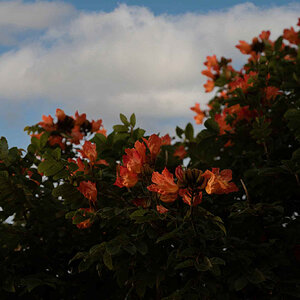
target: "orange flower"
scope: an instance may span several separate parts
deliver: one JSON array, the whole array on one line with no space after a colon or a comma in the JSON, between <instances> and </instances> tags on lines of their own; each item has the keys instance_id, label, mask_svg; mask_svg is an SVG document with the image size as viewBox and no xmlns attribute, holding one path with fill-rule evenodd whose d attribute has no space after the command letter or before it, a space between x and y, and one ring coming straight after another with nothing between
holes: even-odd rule
<instances>
[{"instance_id":1,"label":"orange flower","mask_svg":"<svg viewBox=\"0 0 300 300\"><path fill-rule=\"evenodd\" d=\"M100 119L97 121L92 120L91 125L92 127L91 132L95 132L99 131L99 129L103 126L102 123L102 119Z\"/></svg>"},{"instance_id":2,"label":"orange flower","mask_svg":"<svg viewBox=\"0 0 300 300\"><path fill-rule=\"evenodd\" d=\"M89 159L91 163L95 163L97 158L97 156L96 145L92 143L89 141L85 141L84 146L83 144L82 150L78 149L76 150L80 153L81 153L83 158L87 158Z\"/></svg>"},{"instance_id":3,"label":"orange flower","mask_svg":"<svg viewBox=\"0 0 300 300\"><path fill-rule=\"evenodd\" d=\"M36 137L34 138L40 139L41 137L44 133L45 132L43 132L36 134L32 134L29 136L34 137Z\"/></svg>"},{"instance_id":4,"label":"orange flower","mask_svg":"<svg viewBox=\"0 0 300 300\"><path fill-rule=\"evenodd\" d=\"M123 156L123 163L127 168L130 172L133 172L138 174L141 173L144 162L145 164L146 158L146 148L144 144L138 141L136 141L134 147L135 145L135 148L129 149L125 149L126 155Z\"/></svg>"},{"instance_id":5,"label":"orange flower","mask_svg":"<svg viewBox=\"0 0 300 300\"><path fill-rule=\"evenodd\" d=\"M219 68L218 63L216 56L217 55L212 55L214 56L207 56L206 61L204 64L205 65L208 67L209 70L211 67L215 70L217 70Z\"/></svg>"},{"instance_id":6,"label":"orange flower","mask_svg":"<svg viewBox=\"0 0 300 300\"><path fill-rule=\"evenodd\" d=\"M79 125L75 125L77 126L74 126L71 133L72 139L70 141L75 144L79 144L81 139L83 139L84 135L82 134L80 130L80 126Z\"/></svg>"},{"instance_id":7,"label":"orange flower","mask_svg":"<svg viewBox=\"0 0 300 300\"><path fill-rule=\"evenodd\" d=\"M205 85L204 83L205 92L211 92L214 88L214 82L210 80L209 79L206 83Z\"/></svg>"},{"instance_id":8,"label":"orange flower","mask_svg":"<svg viewBox=\"0 0 300 300\"><path fill-rule=\"evenodd\" d=\"M228 140L224 145L225 148L230 147L232 147L234 145L232 141L230 140Z\"/></svg>"},{"instance_id":9,"label":"orange flower","mask_svg":"<svg viewBox=\"0 0 300 300\"><path fill-rule=\"evenodd\" d=\"M107 132L106 129L103 128L99 130L95 133L99 133L105 136L106 137L107 136Z\"/></svg>"},{"instance_id":10,"label":"orange flower","mask_svg":"<svg viewBox=\"0 0 300 300\"><path fill-rule=\"evenodd\" d=\"M176 200L178 191L179 189L177 185L174 181L173 175L165 168L162 172L162 175L157 172L153 172L152 176L152 180L153 184L147 187L148 190L154 192L161 194L161 201L166 202L172 202Z\"/></svg>"},{"instance_id":11,"label":"orange flower","mask_svg":"<svg viewBox=\"0 0 300 300\"><path fill-rule=\"evenodd\" d=\"M77 110L75 113L75 125L81 126L86 120L86 115L85 113L80 115L79 114Z\"/></svg>"},{"instance_id":12,"label":"orange flower","mask_svg":"<svg viewBox=\"0 0 300 300\"><path fill-rule=\"evenodd\" d=\"M212 171L206 170L204 174L204 175L208 181L205 189L208 194L225 194L238 191L238 190L237 186L232 182L228 182L232 180L232 171L228 169L219 172L219 168L212 168Z\"/></svg>"},{"instance_id":13,"label":"orange flower","mask_svg":"<svg viewBox=\"0 0 300 300\"><path fill-rule=\"evenodd\" d=\"M146 208L149 207L148 200L145 198L136 198L138 199L134 199L132 202L135 206L140 207Z\"/></svg>"},{"instance_id":14,"label":"orange flower","mask_svg":"<svg viewBox=\"0 0 300 300\"><path fill-rule=\"evenodd\" d=\"M76 158L78 159L76 160L69 158L68 158L68 162L70 163L74 163L77 164L78 168L78 169L71 173L71 177L72 176L78 172L80 171L85 173L83 174L87 174L88 172L88 170L83 162L80 158Z\"/></svg>"},{"instance_id":15,"label":"orange flower","mask_svg":"<svg viewBox=\"0 0 300 300\"><path fill-rule=\"evenodd\" d=\"M246 54L251 54L252 50L252 46L246 42L244 41L239 40L241 41L239 41L240 43L241 44L234 46L239 49L241 53Z\"/></svg>"},{"instance_id":16,"label":"orange flower","mask_svg":"<svg viewBox=\"0 0 300 300\"><path fill-rule=\"evenodd\" d=\"M204 70L200 73L214 80L215 77L213 73L209 70Z\"/></svg>"},{"instance_id":17,"label":"orange flower","mask_svg":"<svg viewBox=\"0 0 300 300\"><path fill-rule=\"evenodd\" d=\"M65 146L66 147L64 143L62 142L63 138L60 136L50 136L48 140L48 141L51 146L58 145L59 145L59 147L63 150L65 150Z\"/></svg>"},{"instance_id":18,"label":"orange flower","mask_svg":"<svg viewBox=\"0 0 300 300\"><path fill-rule=\"evenodd\" d=\"M203 112L200 108L200 104L198 103L197 103L196 102L195 106L190 108L190 109L198 114L195 116L194 117L196 124L202 124L203 122L203 120L205 116L204 110Z\"/></svg>"},{"instance_id":19,"label":"orange flower","mask_svg":"<svg viewBox=\"0 0 300 300\"><path fill-rule=\"evenodd\" d=\"M156 134L152 134L148 139L143 138L143 140L146 144L149 150L151 155L151 159L155 159L158 154L159 154L162 143L162 139L158 136Z\"/></svg>"},{"instance_id":20,"label":"orange flower","mask_svg":"<svg viewBox=\"0 0 300 300\"><path fill-rule=\"evenodd\" d=\"M271 34L270 31L262 31L260 35L259 36L261 40L269 40L270 34Z\"/></svg>"},{"instance_id":21,"label":"orange flower","mask_svg":"<svg viewBox=\"0 0 300 300\"><path fill-rule=\"evenodd\" d=\"M89 218L85 220L75 225L78 227L76 228L83 229L89 228L92 224L90 221L90 218ZM94 209L90 208L80 208L79 210L83 211L82 216L87 216L87 213L93 213L94 211ZM74 220L75 217L71 218Z\"/></svg>"},{"instance_id":22,"label":"orange flower","mask_svg":"<svg viewBox=\"0 0 300 300\"><path fill-rule=\"evenodd\" d=\"M187 154L187 153L184 146L182 145L181 145L177 147L173 155L179 157L180 160L181 158L181 160L185 158Z\"/></svg>"},{"instance_id":23,"label":"orange flower","mask_svg":"<svg viewBox=\"0 0 300 300\"><path fill-rule=\"evenodd\" d=\"M107 166L109 166L109 164L106 160L102 159L99 160L95 163L97 164L101 164Z\"/></svg>"},{"instance_id":24,"label":"orange flower","mask_svg":"<svg viewBox=\"0 0 300 300\"><path fill-rule=\"evenodd\" d=\"M56 116L58 120L58 121L62 121L64 120L66 116L63 110L62 110L58 108L56 110Z\"/></svg>"},{"instance_id":25,"label":"orange flower","mask_svg":"<svg viewBox=\"0 0 300 300\"><path fill-rule=\"evenodd\" d=\"M164 135L166 136L161 137L162 146L163 145L171 145L171 136L170 138L169 134Z\"/></svg>"},{"instance_id":26,"label":"orange flower","mask_svg":"<svg viewBox=\"0 0 300 300\"><path fill-rule=\"evenodd\" d=\"M57 128L56 127L53 122L53 117L52 119L51 115L46 116L44 115L42 116L43 122L39 122L38 124L47 131L53 131Z\"/></svg>"},{"instance_id":27,"label":"orange flower","mask_svg":"<svg viewBox=\"0 0 300 300\"><path fill-rule=\"evenodd\" d=\"M269 86L265 88L265 96L267 100L273 100L277 97L276 96L280 94L279 89L279 88L273 86Z\"/></svg>"},{"instance_id":28,"label":"orange flower","mask_svg":"<svg viewBox=\"0 0 300 300\"><path fill-rule=\"evenodd\" d=\"M300 43L300 39L298 33L296 32L295 31L293 27L289 28L291 29L285 29L283 34L283 38L289 41L290 43L298 45Z\"/></svg>"},{"instance_id":29,"label":"orange flower","mask_svg":"<svg viewBox=\"0 0 300 300\"><path fill-rule=\"evenodd\" d=\"M97 192L96 183L92 183L91 181L82 181L77 189L83 194L85 198L87 198L90 202L95 203L97 199Z\"/></svg>"},{"instance_id":30,"label":"orange flower","mask_svg":"<svg viewBox=\"0 0 300 300\"><path fill-rule=\"evenodd\" d=\"M230 124L227 124L226 119L225 121L226 116L224 112L224 110L222 115L220 114L216 114L215 116L215 120L218 124L220 129L220 133L219 134L221 135L226 134L226 131L230 131L229 132L233 130L233 129Z\"/></svg>"},{"instance_id":31,"label":"orange flower","mask_svg":"<svg viewBox=\"0 0 300 300\"><path fill-rule=\"evenodd\" d=\"M197 193L197 194L192 197L192 195L191 191L188 190L190 189L180 189L179 192L179 194L182 198L184 203L188 204L190 206L196 206L202 202L202 192Z\"/></svg>"},{"instance_id":32,"label":"orange flower","mask_svg":"<svg viewBox=\"0 0 300 300\"><path fill-rule=\"evenodd\" d=\"M161 214L164 214L168 212L168 209L161 205L157 205L156 207L157 211Z\"/></svg>"},{"instance_id":33,"label":"orange flower","mask_svg":"<svg viewBox=\"0 0 300 300\"><path fill-rule=\"evenodd\" d=\"M125 167L119 165L117 168L117 178L114 184L115 185L121 188L123 187L127 187L129 188L134 186L138 181L138 175L135 173L131 172Z\"/></svg>"}]
</instances>

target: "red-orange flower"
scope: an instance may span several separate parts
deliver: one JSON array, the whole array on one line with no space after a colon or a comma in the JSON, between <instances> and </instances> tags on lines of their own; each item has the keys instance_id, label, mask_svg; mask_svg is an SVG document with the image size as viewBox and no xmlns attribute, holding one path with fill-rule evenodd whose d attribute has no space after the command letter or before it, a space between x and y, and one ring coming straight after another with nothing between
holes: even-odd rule
<instances>
[{"instance_id":1,"label":"red-orange flower","mask_svg":"<svg viewBox=\"0 0 300 300\"><path fill-rule=\"evenodd\" d=\"M166 202L172 202L176 200L178 191L179 189L177 185L174 181L173 175L165 168L162 172L162 174L161 174L157 172L153 172L152 176L152 180L153 184L147 187L149 191L156 192L162 195L160 196L161 201Z\"/></svg>"},{"instance_id":2,"label":"red-orange flower","mask_svg":"<svg viewBox=\"0 0 300 300\"><path fill-rule=\"evenodd\" d=\"M99 133L105 136L107 136L107 132L106 129L102 128L103 129L99 129L96 133Z\"/></svg>"},{"instance_id":3,"label":"red-orange flower","mask_svg":"<svg viewBox=\"0 0 300 300\"><path fill-rule=\"evenodd\" d=\"M180 189L179 192L179 194L182 198L184 203L185 203L191 206L196 206L202 202L202 192L199 192L192 197L192 192L188 189Z\"/></svg>"},{"instance_id":4,"label":"red-orange flower","mask_svg":"<svg viewBox=\"0 0 300 300\"><path fill-rule=\"evenodd\" d=\"M200 73L214 80L215 77L213 73L209 70L204 70Z\"/></svg>"},{"instance_id":5,"label":"red-orange flower","mask_svg":"<svg viewBox=\"0 0 300 300\"><path fill-rule=\"evenodd\" d=\"M72 130L71 135L72 137L71 142L77 145L78 144L79 144L81 139L83 139L84 135L82 134L80 130L80 126L79 125L75 125Z\"/></svg>"},{"instance_id":6,"label":"red-orange flower","mask_svg":"<svg viewBox=\"0 0 300 300\"><path fill-rule=\"evenodd\" d=\"M232 180L232 171L228 169L220 171L219 173L219 168L212 168L212 171L206 170L204 174L204 175L208 181L205 189L208 194L225 194L238 191L238 189L234 182L228 182Z\"/></svg>"},{"instance_id":7,"label":"red-orange flower","mask_svg":"<svg viewBox=\"0 0 300 300\"><path fill-rule=\"evenodd\" d=\"M42 117L43 121L38 123L40 124L39 125L47 131L52 131L56 129L56 127L53 122L53 118L49 115L47 116L43 115Z\"/></svg>"},{"instance_id":8,"label":"red-orange flower","mask_svg":"<svg viewBox=\"0 0 300 300\"><path fill-rule=\"evenodd\" d=\"M205 92L211 92L214 88L214 81L209 80L204 84Z\"/></svg>"},{"instance_id":9,"label":"red-orange flower","mask_svg":"<svg viewBox=\"0 0 300 300\"><path fill-rule=\"evenodd\" d=\"M137 198L132 201L132 202L135 206L140 207L146 208L149 207L149 204L147 199L145 198Z\"/></svg>"},{"instance_id":10,"label":"red-orange flower","mask_svg":"<svg viewBox=\"0 0 300 300\"><path fill-rule=\"evenodd\" d=\"M80 115L79 114L77 110L75 113L75 125L81 126L86 120L86 115L85 113Z\"/></svg>"},{"instance_id":11,"label":"red-orange flower","mask_svg":"<svg viewBox=\"0 0 300 300\"><path fill-rule=\"evenodd\" d=\"M285 29L283 34L283 38L289 41L290 43L298 45L300 43L300 39L298 33L296 32L295 31L293 27L289 28L291 29Z\"/></svg>"},{"instance_id":12,"label":"red-orange flower","mask_svg":"<svg viewBox=\"0 0 300 300\"><path fill-rule=\"evenodd\" d=\"M151 159L155 159L158 154L159 154L162 143L162 139L158 136L156 134L152 134L148 139L143 138L143 140L146 144L149 150L151 155Z\"/></svg>"},{"instance_id":13,"label":"red-orange flower","mask_svg":"<svg viewBox=\"0 0 300 300\"><path fill-rule=\"evenodd\" d=\"M146 148L144 144L138 141L136 141L134 147L135 145L135 148L129 149L125 149L126 155L123 156L123 163L127 168L130 172L133 172L138 174L141 173L142 167L146 160Z\"/></svg>"},{"instance_id":14,"label":"red-orange flower","mask_svg":"<svg viewBox=\"0 0 300 300\"><path fill-rule=\"evenodd\" d=\"M96 145L92 143L89 141L85 141L84 146L83 144L82 150L78 149L76 150L80 153L81 153L83 158L87 158L89 159L91 163L95 163L97 158L97 156Z\"/></svg>"},{"instance_id":15,"label":"red-orange flower","mask_svg":"<svg viewBox=\"0 0 300 300\"><path fill-rule=\"evenodd\" d=\"M231 131L232 129L231 125L229 124L227 124L226 119L225 121L226 116L223 111L223 114L222 115L220 114L216 114L215 117L215 121L218 123L220 130L219 134L222 135L226 133L226 131Z\"/></svg>"},{"instance_id":16,"label":"red-orange flower","mask_svg":"<svg viewBox=\"0 0 300 300\"><path fill-rule=\"evenodd\" d=\"M181 160L185 158L187 154L187 153L184 146L183 145L179 145L181 146L178 146L174 152L174 154L172 155L179 157L180 160L181 158Z\"/></svg>"},{"instance_id":17,"label":"red-orange flower","mask_svg":"<svg viewBox=\"0 0 300 300\"><path fill-rule=\"evenodd\" d=\"M90 202L95 203L97 199L97 192L96 183L92 183L91 181L82 181L77 189L83 194L85 198L87 198Z\"/></svg>"},{"instance_id":18,"label":"red-orange flower","mask_svg":"<svg viewBox=\"0 0 300 300\"><path fill-rule=\"evenodd\" d=\"M267 100L272 100L270 99L274 100L276 97L276 96L280 94L279 89L279 88L273 86L269 86L265 88L265 96Z\"/></svg>"},{"instance_id":19,"label":"red-orange flower","mask_svg":"<svg viewBox=\"0 0 300 300\"><path fill-rule=\"evenodd\" d=\"M203 112L200 108L200 104L199 103L195 103L195 106L190 108L192 111L196 112L197 115L195 116L194 117L196 124L202 124L203 122L203 120L205 116L204 110Z\"/></svg>"},{"instance_id":20,"label":"red-orange flower","mask_svg":"<svg viewBox=\"0 0 300 300\"><path fill-rule=\"evenodd\" d=\"M161 137L162 146L163 145L171 145L171 136L170 138L169 134L164 135L166 136Z\"/></svg>"},{"instance_id":21,"label":"red-orange flower","mask_svg":"<svg viewBox=\"0 0 300 300\"><path fill-rule=\"evenodd\" d=\"M95 132L99 131L102 126L103 126L102 123L102 119L100 119L97 121L92 120L91 125L92 127L91 132Z\"/></svg>"},{"instance_id":22,"label":"red-orange flower","mask_svg":"<svg viewBox=\"0 0 300 300\"><path fill-rule=\"evenodd\" d=\"M241 53L246 54L251 54L252 50L252 46L246 42L244 41L240 41L242 40L238 41L241 43L235 46L235 47L239 49Z\"/></svg>"},{"instance_id":23,"label":"red-orange flower","mask_svg":"<svg viewBox=\"0 0 300 300\"><path fill-rule=\"evenodd\" d=\"M78 227L76 228L83 229L89 228L92 224L90 220L90 218L89 218L85 220L75 225ZM94 209L90 208L80 208L79 210L83 211L82 214L83 217L87 216L87 213L93 213L94 211ZM74 216L73 219L75 218Z\"/></svg>"},{"instance_id":24,"label":"red-orange flower","mask_svg":"<svg viewBox=\"0 0 300 300\"><path fill-rule=\"evenodd\" d=\"M261 40L269 40L270 34L271 34L270 31L262 31L260 35L259 36Z\"/></svg>"},{"instance_id":25,"label":"red-orange flower","mask_svg":"<svg viewBox=\"0 0 300 300\"><path fill-rule=\"evenodd\" d=\"M138 181L138 176L137 174L130 171L125 167L123 166L118 166L117 169L117 178L114 184L115 185L121 188L123 187L127 187L129 188L134 186Z\"/></svg>"},{"instance_id":26,"label":"red-orange flower","mask_svg":"<svg viewBox=\"0 0 300 300\"><path fill-rule=\"evenodd\" d=\"M83 162L80 158L76 158L78 159L76 160L69 158L68 158L68 162L70 163L74 163L77 164L78 168L78 169L71 173L71 177L72 176L78 172L80 171L85 173L83 174L87 174L88 172L88 170Z\"/></svg>"},{"instance_id":27,"label":"red-orange flower","mask_svg":"<svg viewBox=\"0 0 300 300\"><path fill-rule=\"evenodd\" d=\"M212 55L214 56L207 56L206 59L207 59L205 63L203 64L205 65L209 68L207 69L213 68L214 70L218 70L219 67L218 62L216 56L217 55Z\"/></svg>"},{"instance_id":28,"label":"red-orange flower","mask_svg":"<svg viewBox=\"0 0 300 300\"><path fill-rule=\"evenodd\" d=\"M63 110L62 110L58 108L56 110L56 116L58 120L58 121L62 121L64 120L66 116Z\"/></svg>"},{"instance_id":29,"label":"red-orange flower","mask_svg":"<svg viewBox=\"0 0 300 300\"><path fill-rule=\"evenodd\" d=\"M161 214L164 214L168 212L168 209L161 205L157 205L156 207L157 211Z\"/></svg>"},{"instance_id":30,"label":"red-orange flower","mask_svg":"<svg viewBox=\"0 0 300 300\"><path fill-rule=\"evenodd\" d=\"M59 147L63 150L64 150L66 146L65 145L62 141L64 139L60 136L50 136L48 140L48 141L51 146L58 145L59 145Z\"/></svg>"}]
</instances>

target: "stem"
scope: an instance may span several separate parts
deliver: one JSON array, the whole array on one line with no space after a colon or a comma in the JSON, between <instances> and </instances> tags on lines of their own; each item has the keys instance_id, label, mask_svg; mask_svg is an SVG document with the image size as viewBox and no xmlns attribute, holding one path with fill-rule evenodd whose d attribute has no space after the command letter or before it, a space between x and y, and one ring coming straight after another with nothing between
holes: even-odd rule
<instances>
[{"instance_id":1,"label":"stem","mask_svg":"<svg viewBox=\"0 0 300 300\"><path fill-rule=\"evenodd\" d=\"M264 140L263 144L264 150L267 157L267 159L269 159L269 155L266 143L265 142Z\"/></svg>"},{"instance_id":2,"label":"stem","mask_svg":"<svg viewBox=\"0 0 300 300\"><path fill-rule=\"evenodd\" d=\"M192 227L194 232L195 236L197 236L197 233L196 228L194 223L194 219L193 206L194 197L194 193L192 193L191 202L190 211L190 215Z\"/></svg>"},{"instance_id":3,"label":"stem","mask_svg":"<svg viewBox=\"0 0 300 300\"><path fill-rule=\"evenodd\" d=\"M244 182L241 178L240 180L242 185L245 192L248 204L249 207L250 205L250 197L248 191Z\"/></svg>"},{"instance_id":4,"label":"stem","mask_svg":"<svg viewBox=\"0 0 300 300\"><path fill-rule=\"evenodd\" d=\"M298 186L300 186L300 182L299 177L297 173L295 173L295 176Z\"/></svg>"}]
</instances>

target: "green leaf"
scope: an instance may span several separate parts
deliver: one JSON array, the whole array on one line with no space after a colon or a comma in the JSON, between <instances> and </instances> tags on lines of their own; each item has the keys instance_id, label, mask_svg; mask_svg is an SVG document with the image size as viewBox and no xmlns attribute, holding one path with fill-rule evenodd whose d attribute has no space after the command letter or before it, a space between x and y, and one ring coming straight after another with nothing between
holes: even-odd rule
<instances>
[{"instance_id":1,"label":"green leaf","mask_svg":"<svg viewBox=\"0 0 300 300\"><path fill-rule=\"evenodd\" d=\"M293 131L297 140L300 141L300 110L294 109L290 109L284 114L284 118L288 121L288 127L289 127L291 131Z\"/></svg>"},{"instance_id":2,"label":"green leaf","mask_svg":"<svg viewBox=\"0 0 300 300\"><path fill-rule=\"evenodd\" d=\"M113 127L114 131L119 132L128 132L128 126L124 125L114 125Z\"/></svg>"},{"instance_id":3,"label":"green leaf","mask_svg":"<svg viewBox=\"0 0 300 300\"><path fill-rule=\"evenodd\" d=\"M175 270L181 269L193 266L194 265L194 261L195 260L190 259L186 260L180 263L175 266Z\"/></svg>"},{"instance_id":4,"label":"green leaf","mask_svg":"<svg viewBox=\"0 0 300 300\"><path fill-rule=\"evenodd\" d=\"M255 269L251 275L247 277L249 278L248 279L251 283L256 284L260 283L266 280L264 275L263 274L259 269Z\"/></svg>"},{"instance_id":5,"label":"green leaf","mask_svg":"<svg viewBox=\"0 0 300 300\"><path fill-rule=\"evenodd\" d=\"M103 261L105 265L109 270L113 270L113 267L111 255L106 251L105 251L103 255Z\"/></svg>"},{"instance_id":6,"label":"green leaf","mask_svg":"<svg viewBox=\"0 0 300 300\"><path fill-rule=\"evenodd\" d=\"M218 257L214 257L210 258L211 263L214 265L225 265L226 263L224 260Z\"/></svg>"},{"instance_id":7,"label":"green leaf","mask_svg":"<svg viewBox=\"0 0 300 300\"><path fill-rule=\"evenodd\" d=\"M191 123L188 123L186 126L185 131L185 135L186 139L191 140L189 141L193 140L194 136L194 131L193 127Z\"/></svg>"},{"instance_id":8,"label":"green leaf","mask_svg":"<svg viewBox=\"0 0 300 300\"><path fill-rule=\"evenodd\" d=\"M244 277L241 277L237 279L234 283L234 289L237 291L239 291L243 289L248 284L248 280Z\"/></svg>"},{"instance_id":9,"label":"green leaf","mask_svg":"<svg viewBox=\"0 0 300 300\"><path fill-rule=\"evenodd\" d=\"M170 239L176 236L177 234L181 229L180 227L178 228L177 228L171 232L165 234L157 239L156 243Z\"/></svg>"},{"instance_id":10,"label":"green leaf","mask_svg":"<svg viewBox=\"0 0 300 300\"><path fill-rule=\"evenodd\" d=\"M129 126L130 125L129 121L128 121L126 116L124 114L120 113L120 119L124 125Z\"/></svg>"},{"instance_id":11,"label":"green leaf","mask_svg":"<svg viewBox=\"0 0 300 300\"><path fill-rule=\"evenodd\" d=\"M125 245L122 245L122 248L130 254L133 255L136 253L136 247L131 243L129 243Z\"/></svg>"},{"instance_id":12,"label":"green leaf","mask_svg":"<svg viewBox=\"0 0 300 300\"><path fill-rule=\"evenodd\" d=\"M148 247L146 243L145 242L138 240L140 241L137 241L135 245L137 249L137 251L139 251L142 255L146 255L148 252Z\"/></svg>"},{"instance_id":13,"label":"green leaf","mask_svg":"<svg viewBox=\"0 0 300 300\"><path fill-rule=\"evenodd\" d=\"M1 137L0 142L0 158L1 160L5 160L7 158L8 154L8 145L7 141L5 137Z\"/></svg>"},{"instance_id":14,"label":"green leaf","mask_svg":"<svg viewBox=\"0 0 300 300\"><path fill-rule=\"evenodd\" d=\"M130 123L132 126L133 128L136 124L136 117L134 113L133 113L130 118Z\"/></svg>"},{"instance_id":15,"label":"green leaf","mask_svg":"<svg viewBox=\"0 0 300 300\"><path fill-rule=\"evenodd\" d=\"M299 148L293 152L292 156L292 160L299 161L300 161L300 148Z\"/></svg>"},{"instance_id":16,"label":"green leaf","mask_svg":"<svg viewBox=\"0 0 300 300\"><path fill-rule=\"evenodd\" d=\"M87 254L87 252L79 252L75 254L72 259L69 260L68 264L70 264L74 261L82 258L86 256Z\"/></svg>"},{"instance_id":17,"label":"green leaf","mask_svg":"<svg viewBox=\"0 0 300 300\"><path fill-rule=\"evenodd\" d=\"M217 122L211 118L209 119L207 119L204 124L204 125L207 129L216 133L219 133L220 129L219 130L219 126Z\"/></svg>"},{"instance_id":18,"label":"green leaf","mask_svg":"<svg viewBox=\"0 0 300 300\"><path fill-rule=\"evenodd\" d=\"M147 212L147 210L143 209L139 209L130 214L130 219L135 219L136 217L140 217L145 215Z\"/></svg>"},{"instance_id":19,"label":"green leaf","mask_svg":"<svg viewBox=\"0 0 300 300\"><path fill-rule=\"evenodd\" d=\"M39 145L41 150L47 143L48 139L50 135L50 134L49 132L45 132L41 135L40 140L40 141Z\"/></svg>"},{"instance_id":20,"label":"green leaf","mask_svg":"<svg viewBox=\"0 0 300 300\"><path fill-rule=\"evenodd\" d=\"M48 176L52 176L56 174L61 171L64 167L63 163L57 161L53 159L47 159L39 164L38 168L38 172L40 173L44 173L44 175Z\"/></svg>"},{"instance_id":21,"label":"green leaf","mask_svg":"<svg viewBox=\"0 0 300 300\"><path fill-rule=\"evenodd\" d=\"M120 251L120 246L121 246L119 241L115 240L113 240L107 243L106 244L106 250L111 256L114 255L118 254Z\"/></svg>"},{"instance_id":22,"label":"green leaf","mask_svg":"<svg viewBox=\"0 0 300 300\"><path fill-rule=\"evenodd\" d=\"M184 133L184 130L181 128L177 126L176 129L176 133L179 138L181 138L183 133Z\"/></svg>"}]
</instances>

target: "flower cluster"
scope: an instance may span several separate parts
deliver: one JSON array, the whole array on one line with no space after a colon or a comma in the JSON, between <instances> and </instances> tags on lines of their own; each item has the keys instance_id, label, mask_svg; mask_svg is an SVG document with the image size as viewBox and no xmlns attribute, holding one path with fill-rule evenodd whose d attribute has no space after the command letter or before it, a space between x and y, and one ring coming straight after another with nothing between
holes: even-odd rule
<instances>
[{"instance_id":1,"label":"flower cluster","mask_svg":"<svg viewBox=\"0 0 300 300\"><path fill-rule=\"evenodd\" d=\"M232 174L231 170L225 170L221 171L217 168L213 168L212 171L207 170L204 172L197 169L189 169L185 170L180 166L178 166L175 171L175 175L177 179L176 183L173 176L165 167L161 174L158 172L153 172L152 179L153 184L147 187L149 191L157 193L161 202L168 203L173 202L180 196L184 202L190 206L196 206L202 202L203 191L205 190L207 194L225 194L238 191L238 189L235 183L231 182L232 178ZM160 205L159 211L162 209Z\"/></svg>"},{"instance_id":2,"label":"flower cluster","mask_svg":"<svg viewBox=\"0 0 300 300\"><path fill-rule=\"evenodd\" d=\"M297 53L292 45L300 45L300 34L292 27L283 31L283 37L275 42L270 40L270 31L262 31L258 37L253 38L251 44L241 40L236 47L240 50L242 54L249 55L248 64L244 65L240 71L234 69L231 64L231 59L222 58L218 60L216 55L208 56L204 64L207 68L201 73L209 78L204 86L206 92L211 92L216 87L220 87L218 94L210 103L208 110L201 110L199 102L189 109L196 113L195 120L196 124L202 124L205 117L213 115L215 121L219 126L220 131L219 134L234 133L236 125L238 121L252 122L257 117L264 114L266 110L270 107L271 103L276 100L277 96L282 94L279 87L275 87L269 72L264 80L265 87L259 87L261 96L261 111L258 111L246 104L232 104L231 100L238 96L241 92L245 95L251 92L255 85L262 78L258 78L259 71L256 66L271 52L279 45L280 51L288 51L289 54L284 57L285 61L294 62L297 57ZM285 40L289 43L285 45ZM300 20L297 25L300 26Z\"/></svg>"},{"instance_id":3,"label":"flower cluster","mask_svg":"<svg viewBox=\"0 0 300 300\"><path fill-rule=\"evenodd\" d=\"M92 120L91 122L86 119L86 114L80 114L76 110L75 117L66 115L64 111L60 109L56 109L56 116L57 119L56 123L51 115L47 116L43 115L42 117L42 121L37 124L40 126L39 133L30 135L39 139L46 132L50 133L48 140L49 145L52 146L58 145L63 151L66 148L67 142L77 144L89 133L100 133L106 136L106 130L103 128L102 119L96 121Z\"/></svg>"},{"instance_id":4,"label":"flower cluster","mask_svg":"<svg viewBox=\"0 0 300 300\"><path fill-rule=\"evenodd\" d=\"M152 169L155 163L156 158L160 152L162 145L169 145L171 142L169 135L163 137L153 134L147 139L143 137L143 142L135 141L134 148L125 150L126 155L123 156L123 165L117 165L117 178L114 184L120 188L125 187L129 188L135 186L138 181L144 176L150 173L151 174L153 170Z\"/></svg>"}]
</instances>

